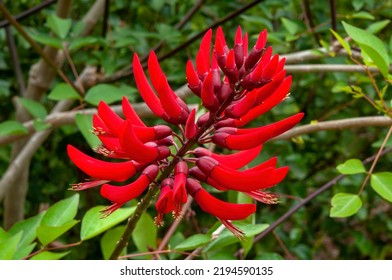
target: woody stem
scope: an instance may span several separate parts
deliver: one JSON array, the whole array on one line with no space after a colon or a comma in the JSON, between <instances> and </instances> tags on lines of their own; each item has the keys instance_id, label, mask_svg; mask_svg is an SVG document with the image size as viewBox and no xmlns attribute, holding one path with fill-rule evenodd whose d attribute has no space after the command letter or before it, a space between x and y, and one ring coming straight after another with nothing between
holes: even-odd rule
<instances>
[{"instance_id":1,"label":"woody stem","mask_svg":"<svg viewBox=\"0 0 392 280\"><path fill-rule=\"evenodd\" d=\"M216 116L219 116L231 102L233 97L231 96L222 104L215 114L211 114L211 115L207 122L202 126L197 134L193 137L187 140L177 152L170 163L162 172L155 182L150 185L147 192L137 205L136 209L133 215L128 219L125 231L124 232L119 241L118 241L114 250L110 257L111 261L112 260L118 259L122 251L127 245L128 241L140 218L144 211L150 206L153 199L159 191L159 187L161 183L165 178L169 177L171 173L174 169L176 164L179 162L180 158L184 157L188 151L192 149L192 148L204 134L216 121Z\"/></svg>"}]
</instances>

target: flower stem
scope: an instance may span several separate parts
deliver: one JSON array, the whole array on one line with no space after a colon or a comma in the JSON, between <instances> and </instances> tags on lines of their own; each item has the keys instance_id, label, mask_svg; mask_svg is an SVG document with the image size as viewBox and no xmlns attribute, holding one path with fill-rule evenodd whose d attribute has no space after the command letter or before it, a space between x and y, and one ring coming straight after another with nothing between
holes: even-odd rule
<instances>
[{"instance_id":1,"label":"flower stem","mask_svg":"<svg viewBox=\"0 0 392 280\"><path fill-rule=\"evenodd\" d=\"M186 154L199 140L210 128L216 121L216 116L221 114L230 103L233 97L231 96L222 104L215 114L211 114L207 122L202 126L197 134L193 137L184 142L181 148L177 152L170 163L162 172L155 182L150 185L147 192L143 198L139 202L133 215L129 218L124 232L119 241L118 241L114 250L110 257L111 261L112 260L118 259L122 251L127 245L133 231L136 225L144 211L149 207L153 198L155 197L159 190L160 183L171 174L179 160L186 155Z\"/></svg>"}]
</instances>

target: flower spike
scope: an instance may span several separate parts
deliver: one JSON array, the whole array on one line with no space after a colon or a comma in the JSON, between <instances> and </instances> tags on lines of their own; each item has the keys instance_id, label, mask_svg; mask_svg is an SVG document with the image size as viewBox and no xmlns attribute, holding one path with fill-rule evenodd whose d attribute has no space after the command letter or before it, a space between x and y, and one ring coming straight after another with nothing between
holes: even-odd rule
<instances>
[{"instance_id":1,"label":"flower spike","mask_svg":"<svg viewBox=\"0 0 392 280\"><path fill-rule=\"evenodd\" d=\"M190 194L202 210L214 216L238 238L243 238L244 232L231 221L245 219L256 211L256 201L266 204L277 204L278 195L266 191L284 179L290 169L286 166L278 167L277 157L273 157L251 168L245 169L247 165L257 158L262 148L263 143L285 132L295 126L303 117L303 113L298 113L277 122L258 127L255 122L250 128L245 126L271 109L287 98L289 93L292 79L284 70L285 60L272 52L272 46L267 46L267 30L260 32L254 46L248 50L250 36L238 26L232 47L228 46L221 27L217 28L214 42L212 29L207 31L201 41L195 60L187 60L185 74L190 91L200 98L202 110L197 113L198 107L190 110L187 104L172 89L154 51L149 52L146 74L138 56L134 54L132 63L135 82L141 96L153 114L172 126L161 124L148 127L137 114L126 96L122 100L123 117L102 101L98 106L98 113L93 116L93 132L103 143L94 150L104 157L115 159L115 162L95 159L83 153L72 146L67 147L68 154L77 167L92 178L82 183L71 185L72 190L82 190L101 185L101 195L113 203L102 211L103 215L107 216L129 201L138 197L151 185L146 196L137 204L143 209L159 194L155 201L156 215L154 221L157 226L163 226L164 216L172 211L174 218L182 217L182 207ZM236 204L223 201L210 194L200 183L209 185L223 194L229 191L239 191L253 199L255 203L243 204ZM220 146L214 151L207 150L203 145L213 143ZM238 151L225 153L218 153L219 148ZM122 186L110 182L125 182Z\"/></svg>"}]
</instances>

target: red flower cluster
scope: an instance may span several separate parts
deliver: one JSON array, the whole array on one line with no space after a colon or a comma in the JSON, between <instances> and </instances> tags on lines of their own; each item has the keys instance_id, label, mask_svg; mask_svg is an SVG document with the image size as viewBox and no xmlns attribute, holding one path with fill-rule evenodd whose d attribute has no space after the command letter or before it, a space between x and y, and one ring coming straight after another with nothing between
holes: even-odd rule
<instances>
[{"instance_id":1,"label":"red flower cluster","mask_svg":"<svg viewBox=\"0 0 392 280\"><path fill-rule=\"evenodd\" d=\"M73 186L73 190L81 190L101 185L101 195L114 203L104 210L104 214L108 215L129 201L138 197L152 184L159 186L160 191L155 206L158 213L155 219L156 225L163 225L163 215L172 212L175 218L181 216L181 207L187 200L188 194L192 196L203 211L215 216L231 231L238 237L244 233L232 224L231 220L242 220L256 211L256 204L234 204L217 199L202 187L203 182L221 191L233 190L242 192L260 202L269 204L277 202L277 196L264 191L281 182L288 172L288 167L276 167L277 161L275 157L247 170L239 171L259 154L264 142L279 135L295 126L304 115L300 113L275 123L255 128L242 128L248 123L271 109L287 97L291 83L291 77L286 75L284 68L284 59L280 59L278 55L272 55L272 47L265 48L267 31L261 32L252 50L248 54L248 38L239 27L236 33L234 46L231 50L227 45L222 29L218 27L212 52L212 30L208 31L202 39L196 59L195 67L190 60L186 66L186 75L190 90L201 98L202 105L208 110L196 120L196 109L189 110L188 106L172 90L154 52L150 53L148 63L149 81L144 72L138 56L134 55L133 68L136 84L142 97L153 113L170 124L179 127L182 135L175 134L170 127L165 125L147 126L138 116L126 98L121 101L125 118L119 117L106 103L101 102L98 107L98 112L93 119L94 132L103 144L95 151L108 157L121 160L106 162L91 157L68 145L68 154L74 164L93 179ZM226 155L214 153L201 146L211 141L223 148L239 151ZM122 186L112 185L108 182L124 182L137 175L137 179Z\"/></svg>"}]
</instances>

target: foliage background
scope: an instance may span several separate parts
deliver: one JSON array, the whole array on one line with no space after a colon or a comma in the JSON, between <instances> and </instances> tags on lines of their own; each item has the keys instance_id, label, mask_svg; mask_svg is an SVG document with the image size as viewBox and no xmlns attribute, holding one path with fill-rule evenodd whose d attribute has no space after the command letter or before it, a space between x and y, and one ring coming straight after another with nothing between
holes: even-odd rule
<instances>
[{"instance_id":1,"label":"foliage background","mask_svg":"<svg viewBox=\"0 0 392 280\"><path fill-rule=\"evenodd\" d=\"M290 98L258 120L258 124L272 122L299 111L305 112L305 117L301 124L388 115L388 110L375 109L366 99L378 100L374 83L380 89L389 84L390 79L376 73L369 75L364 67L355 64L336 40L329 29L333 29L343 38L348 37L342 21L363 29L369 29L383 42L389 57L392 43L391 31L392 2L356 0L346 1L276 0L254 1L192 1L162 0L138 1L125 0L97 1L88 0L70 1L60 0L18 21L41 47L50 44L57 51L62 42L68 42L70 60L65 57L61 68L70 80L75 81L74 71L80 74L88 67L92 74L82 83L87 93L95 88L98 98L106 99L114 90L119 95L127 95L134 104L142 102L135 88L129 68L134 51L143 56L158 46L157 52L163 68L173 89L180 89L185 83L185 62L196 55L199 40L191 40L210 26L221 23L230 45L238 25L249 34L251 43L255 41L259 32L266 28L269 34L268 43L273 46L274 52L287 57L287 71L294 77ZM134 233L126 252L132 258L157 258L158 254L139 254L156 250L177 250L159 254L159 258L182 259L195 250L198 255L192 258L216 259L392 259L392 204L379 196L371 187L369 182L361 189L366 173L338 177L337 166L352 158L363 160L377 153L392 123L385 117L382 122L369 124L363 120L343 128L336 125L334 129L303 133L292 139L276 140L266 144L256 163L278 154L280 166L290 165L289 176L274 190L281 194L281 203L273 206L258 205L257 214L246 222L259 225L246 241L225 239L213 247L208 237L218 226L215 219L205 214L195 205L186 213L183 220L173 232L168 231L173 221L167 218L165 227L158 229L151 223L156 211L151 206ZM75 118L62 114L59 120L54 120L55 128L34 152L30 163L25 167L28 171L27 192L7 203L22 210L23 217L11 217L4 202L0 206L0 220L3 224L0 234L0 250L18 231L12 228L13 223L33 217L57 202L74 195L68 188L69 184L84 180L83 175L75 168L66 155L65 146L70 143L87 152L92 152L81 132L82 123L75 124ZM49 96L62 80L58 75L46 86L35 85L43 92L26 97L22 92L31 82L31 67L41 58L15 27L8 29L15 46L10 48L3 19L0 15L0 123L15 119L26 125L29 119L36 119L35 129L39 131L57 102ZM35 244L24 257L45 251L62 255L41 254L41 258L92 259L107 258L106 244L110 247L123 228L125 217L99 234L80 242L81 223L75 224L45 246L34 238L28 244ZM332 196L341 193L359 193L363 205L355 214L344 218L330 218ZM63 222L83 219L87 211L97 205L108 205L96 189L79 194L76 214ZM0 130L0 174L5 174L13 159L16 140L7 140L10 133ZM70 28L62 39L48 20L61 4L68 5ZM3 1L10 13L16 15L42 3L37 0ZM82 19L94 4L101 3L101 11L90 33L85 34ZM31 113L21 118L20 96L35 100L45 109L41 114L29 106L24 106ZM276 225L273 231L263 237L259 235L265 224L273 224L300 202L302 206L291 216ZM66 111L94 109L94 96L83 100L74 100ZM375 171L390 172L392 155L387 151L378 159ZM13 175L16 179L5 195L11 197L24 181L18 182L24 170ZM304 199L326 184L328 188L304 204ZM178 25L192 7L197 7L194 14L178 29ZM159 122L141 107L140 112L152 124ZM348 40L362 65L358 43ZM356 95L344 86L357 86L363 90L363 94ZM390 89L385 89L386 106L391 107ZM15 242L15 249L10 258L17 258L21 243ZM25 129L14 126L13 135L24 135ZM187 104L198 103L197 98L186 96ZM233 201L244 199L228 193L229 199ZM392 193L392 179L384 186ZM17 51L18 63L12 57L12 49ZM236 14L234 12L250 4L250 8ZM20 67L21 79L14 73ZM105 1L109 4L105 17ZM35 233L39 223L30 230ZM162 242L170 244L160 249ZM5 259L7 254L3 251L0 255ZM367 170L374 161L368 161ZM390 140L384 148L392 146ZM103 84L111 87L97 87Z\"/></svg>"}]
</instances>

